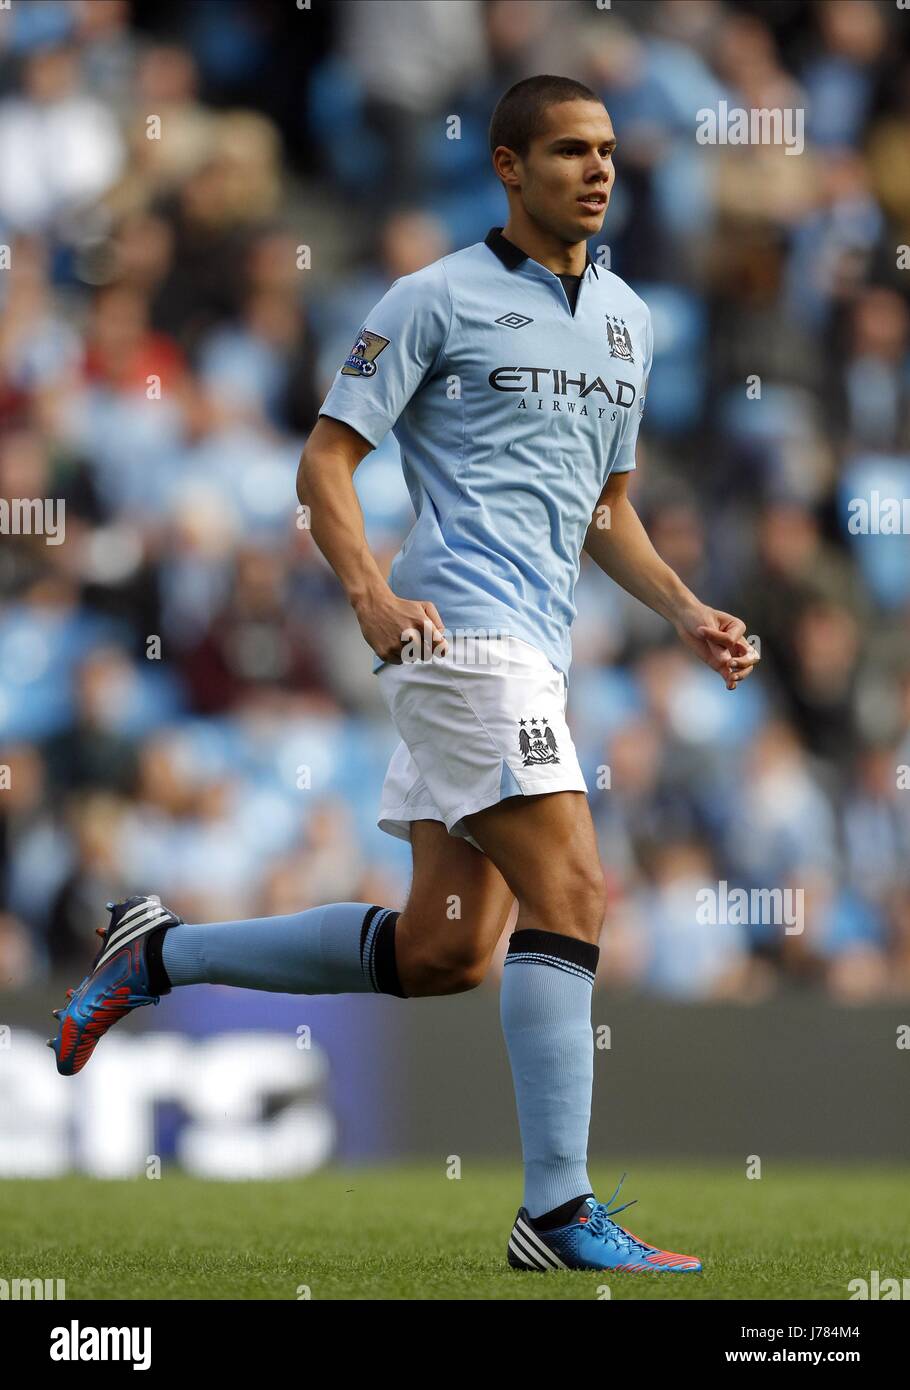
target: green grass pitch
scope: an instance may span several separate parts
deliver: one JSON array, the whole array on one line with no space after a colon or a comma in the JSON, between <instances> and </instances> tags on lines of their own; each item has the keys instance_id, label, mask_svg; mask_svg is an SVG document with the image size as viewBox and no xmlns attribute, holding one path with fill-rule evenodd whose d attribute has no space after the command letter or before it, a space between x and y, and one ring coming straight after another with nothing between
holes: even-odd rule
<instances>
[{"instance_id":1,"label":"green grass pitch","mask_svg":"<svg viewBox=\"0 0 910 1390\"><path fill-rule=\"evenodd\" d=\"M303 1180L233 1183L197 1180L167 1169L159 1180L105 1181L84 1177L0 1182L0 1227L4 1234L4 1278L65 1278L67 1299L295 1299L306 1285L313 1300L464 1299L501 1300L596 1299L606 1283L613 1299L786 1299L845 1300L849 1281L878 1269L881 1277L902 1277L907 1264L899 1212L906 1211L907 1169L894 1166L765 1163L761 1180L749 1180L732 1165L632 1163L619 1200L640 1199L618 1218L644 1238L674 1250L697 1254L706 1266L702 1275L613 1275L580 1271L542 1275L511 1272L505 1264L506 1241L520 1199L520 1171L463 1160L461 1179L447 1179L444 1164L324 1170ZM601 1200L610 1195L621 1170L595 1166L591 1175Z\"/></svg>"}]
</instances>

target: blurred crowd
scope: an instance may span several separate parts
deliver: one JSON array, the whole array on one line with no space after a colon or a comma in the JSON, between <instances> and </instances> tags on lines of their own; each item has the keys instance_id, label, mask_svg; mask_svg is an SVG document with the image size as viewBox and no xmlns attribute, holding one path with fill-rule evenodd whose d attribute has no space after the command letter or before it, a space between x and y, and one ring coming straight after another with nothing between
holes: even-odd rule
<instances>
[{"instance_id":1,"label":"blurred crowd","mask_svg":"<svg viewBox=\"0 0 910 1390\"><path fill-rule=\"evenodd\" d=\"M175 5L125 0L16 0L0 23L0 499L60 499L66 535L0 533L0 990L84 970L105 901L149 891L194 922L284 912L335 899L401 904L408 888L409 850L374 827L382 778L395 738L357 624L295 505L295 466L324 394L370 308L392 281L505 223L505 197L488 164L487 125L497 98L514 80L543 71L575 76L603 96L618 134L617 185L598 248L652 307L656 350L633 495L657 549L704 601L742 616L761 648L760 671L735 693L685 654L666 625L583 561L568 711L586 776L610 893L600 969L603 985L679 998L758 1000L779 989L814 988L855 1003L910 994L910 553L907 534L853 534L852 499L910 497L910 262L910 65L910 13L884 0L615 0L606 10L584 0L336 0L307 6L264 0ZM355 476L375 554L388 566L412 517L391 434ZM732 108L804 108L806 149L697 143L697 112L726 100ZM699 922L694 903L703 888L802 890L802 932L773 922Z\"/></svg>"}]
</instances>

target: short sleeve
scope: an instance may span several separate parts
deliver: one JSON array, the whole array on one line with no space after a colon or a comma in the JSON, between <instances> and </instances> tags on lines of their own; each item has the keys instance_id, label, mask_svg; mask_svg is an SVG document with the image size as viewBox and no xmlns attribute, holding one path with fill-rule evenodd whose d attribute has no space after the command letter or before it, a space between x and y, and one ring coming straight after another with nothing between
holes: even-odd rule
<instances>
[{"instance_id":1,"label":"short sleeve","mask_svg":"<svg viewBox=\"0 0 910 1390\"><path fill-rule=\"evenodd\" d=\"M348 424L377 448L429 373L444 348L451 318L451 296L446 272L439 261L419 271L399 278L370 312L343 364L339 368L319 412Z\"/></svg>"},{"instance_id":2,"label":"short sleeve","mask_svg":"<svg viewBox=\"0 0 910 1390\"><path fill-rule=\"evenodd\" d=\"M638 436L653 358L653 336L650 310L646 310L646 319L644 335L644 356L641 386L637 403L630 412L630 417L625 426L615 462L610 472L615 473L633 471L636 466L635 455Z\"/></svg>"}]
</instances>

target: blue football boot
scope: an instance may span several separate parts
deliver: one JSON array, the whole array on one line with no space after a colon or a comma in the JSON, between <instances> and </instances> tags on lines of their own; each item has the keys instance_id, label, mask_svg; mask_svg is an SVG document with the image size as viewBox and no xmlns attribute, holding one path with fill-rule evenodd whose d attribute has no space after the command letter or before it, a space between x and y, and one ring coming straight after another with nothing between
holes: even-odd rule
<instances>
[{"instance_id":1,"label":"blue football boot","mask_svg":"<svg viewBox=\"0 0 910 1390\"><path fill-rule=\"evenodd\" d=\"M626 1273L685 1272L701 1272L702 1264L696 1257L663 1250L640 1239L610 1218L633 1203L610 1209L626 1175L624 1175L607 1204L599 1203L591 1196L581 1202L571 1221L567 1225L543 1232L535 1230L526 1207L520 1209L510 1235L507 1257L513 1269L536 1271L594 1269Z\"/></svg>"},{"instance_id":2,"label":"blue football boot","mask_svg":"<svg viewBox=\"0 0 910 1390\"><path fill-rule=\"evenodd\" d=\"M158 1003L161 995L152 991L149 984L147 949L150 934L162 927L182 925L182 920L163 906L156 895L131 897L121 904L106 904L112 915L108 927L96 929L103 942L89 973L75 990L68 990L65 1008L52 1011L59 1024L57 1037L47 1043L55 1051L58 1073L73 1076L83 1068L103 1034L126 1014L139 1006Z\"/></svg>"}]
</instances>

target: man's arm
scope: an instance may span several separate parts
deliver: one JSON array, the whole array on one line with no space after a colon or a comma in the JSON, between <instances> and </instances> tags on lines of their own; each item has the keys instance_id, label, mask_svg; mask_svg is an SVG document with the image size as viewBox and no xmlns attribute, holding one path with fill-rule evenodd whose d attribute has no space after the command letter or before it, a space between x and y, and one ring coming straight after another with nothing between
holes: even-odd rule
<instances>
[{"instance_id":1,"label":"man's arm","mask_svg":"<svg viewBox=\"0 0 910 1390\"><path fill-rule=\"evenodd\" d=\"M310 510L310 534L341 582L368 644L383 661L400 662L402 642L410 631L423 635L423 651L428 656L430 644L444 652L443 623L432 602L401 599L392 592L367 545L363 515L353 482L353 472L374 446L348 425L327 416L320 416L304 447L297 474L297 497Z\"/></svg>"},{"instance_id":2,"label":"man's arm","mask_svg":"<svg viewBox=\"0 0 910 1390\"><path fill-rule=\"evenodd\" d=\"M757 653L744 639L745 625L741 620L703 604L656 552L627 494L630 472L621 472L608 478L587 532L584 548L598 566L618 584L673 625L682 642L710 667L723 675L728 689L733 689L750 671L758 658Z\"/></svg>"}]
</instances>

